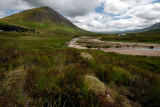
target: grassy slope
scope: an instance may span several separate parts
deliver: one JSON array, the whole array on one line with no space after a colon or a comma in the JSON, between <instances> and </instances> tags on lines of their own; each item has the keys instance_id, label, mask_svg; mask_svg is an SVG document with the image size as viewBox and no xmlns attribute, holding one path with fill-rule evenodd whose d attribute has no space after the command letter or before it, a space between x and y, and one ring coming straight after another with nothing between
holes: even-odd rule
<instances>
[{"instance_id":1,"label":"grassy slope","mask_svg":"<svg viewBox=\"0 0 160 107\"><path fill-rule=\"evenodd\" d=\"M10 25L14 25L18 26L25 27L32 29L35 29L41 32L54 33L69 34L86 33L87 33L87 32L81 29L76 27L72 27L65 24L59 23L61 22L56 22L50 21L50 19L43 20L42 22L34 21L27 19L30 18L34 18L34 13L39 12L45 13L44 12L46 11L42 8L35 8L37 9L28 10L30 11L20 13L4 18L0 19L0 23L5 23Z\"/></svg>"},{"instance_id":2,"label":"grassy slope","mask_svg":"<svg viewBox=\"0 0 160 107\"><path fill-rule=\"evenodd\" d=\"M109 85L121 95L124 95L134 102L138 102L145 106L159 106L160 104L160 65L160 57L154 57L132 56L122 55L111 53L107 53L96 51L69 49L64 45L66 41L67 42L74 37L69 36L59 35L26 34L14 33L0 33L0 80L2 84L0 88L0 105L4 106L5 104L12 105L23 106L27 104L31 106L35 105L38 106L64 106L62 105L69 106L107 106L108 103L105 102L101 96L97 96L91 92L87 92L83 84L82 78L83 78L85 74L93 74L103 82L108 85ZM9 80L7 74L10 74L23 66L26 73L25 79L26 79L25 83L22 83L22 79L18 76L10 78L17 78L12 82L4 88L4 84ZM86 51L90 53L94 58L94 60L90 61L83 59L80 55L81 51ZM118 95L116 99L116 103L120 106L122 99ZM14 86L19 86L18 89ZM20 71L24 71L21 68ZM20 87L18 84L22 84ZM11 87L11 91L8 87Z\"/></svg>"},{"instance_id":3,"label":"grassy slope","mask_svg":"<svg viewBox=\"0 0 160 107\"><path fill-rule=\"evenodd\" d=\"M73 37L68 35L67 37L67 35L47 34L37 34L21 33L22 34L18 33L2 32L0 32L0 47L6 49L11 49L15 48L13 49L30 50L48 50L61 48L65 48L64 44L66 43L64 42L70 41Z\"/></svg>"}]
</instances>

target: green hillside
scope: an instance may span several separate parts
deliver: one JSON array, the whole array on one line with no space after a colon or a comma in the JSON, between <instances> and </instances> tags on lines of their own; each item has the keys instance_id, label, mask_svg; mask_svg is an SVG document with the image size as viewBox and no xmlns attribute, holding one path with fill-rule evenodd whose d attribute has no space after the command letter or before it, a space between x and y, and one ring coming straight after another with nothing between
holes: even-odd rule
<instances>
[{"instance_id":1,"label":"green hillside","mask_svg":"<svg viewBox=\"0 0 160 107\"><path fill-rule=\"evenodd\" d=\"M78 33L82 33L87 32L79 28L73 24L72 23L57 12L48 7L39 7L41 8L30 9L32 10L27 10L17 14L0 19L0 24L4 23L9 25L13 25L27 28L32 29L34 29L40 32L55 33L65 33L63 34L70 33L74 34Z\"/></svg>"}]
</instances>

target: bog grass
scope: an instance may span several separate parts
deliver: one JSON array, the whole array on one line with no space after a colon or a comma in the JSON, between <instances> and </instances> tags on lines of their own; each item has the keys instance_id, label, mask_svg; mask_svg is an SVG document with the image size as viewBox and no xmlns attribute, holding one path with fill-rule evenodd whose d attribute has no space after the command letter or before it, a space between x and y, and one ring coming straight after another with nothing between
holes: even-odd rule
<instances>
[{"instance_id":1,"label":"bog grass","mask_svg":"<svg viewBox=\"0 0 160 107\"><path fill-rule=\"evenodd\" d=\"M97 51L88 51L93 57L95 59L90 61L81 57L81 51L73 49L62 49L46 51L40 50L36 51L30 50L21 50L21 52L15 49L13 50L2 50L0 51L1 59L8 59L6 60L0 60L1 68L0 72L1 76L1 81L5 81L4 73L10 72L20 66L24 65L26 72L27 70L26 82L22 88L23 92L28 93L26 98L25 96L21 96L21 94L17 94L16 90L12 89L16 92L15 93L9 92L0 94L1 96L0 105L9 104L23 105L27 101L30 106L36 105L43 106L55 105L64 106L62 105L76 106L80 105L85 106L96 106L98 103L98 106L107 106L104 104L108 104L101 99L95 94L91 91L87 91L83 83L83 79L86 74L93 74L104 83L110 85L110 84L115 85L112 87L118 87L119 90L122 90L125 86L127 90L132 92L135 96L127 96L131 101L138 102L144 106L148 105L155 106L159 104L159 91L160 87L159 69L156 69L160 66L159 58L151 57L133 56L129 56L110 53L105 53ZM153 65L151 61L149 65L148 59L158 63ZM135 62L139 63L143 62L140 67ZM146 64L148 64L148 67L153 69L146 69ZM20 56L20 52L21 54L22 60L19 62ZM119 94L123 95L124 93L123 91ZM20 102L21 99L25 99L24 101ZM5 90L1 89L1 93ZM6 97L11 96L13 97Z\"/></svg>"},{"instance_id":2,"label":"bog grass","mask_svg":"<svg viewBox=\"0 0 160 107\"><path fill-rule=\"evenodd\" d=\"M133 56L127 55L122 55L114 53L109 53L101 52L97 50L80 50L68 48L65 46L65 42L69 41L74 37L69 35L45 34L34 34L6 32L0 32L0 83L7 81L6 74L13 72L17 68L23 66L26 73L25 81L19 89L15 89L14 86L17 86L20 82L19 76L13 77L16 78L14 84L10 84L11 90L6 91L2 88L3 84L1 85L0 90L0 105L5 107L7 103L8 106L14 105L19 106L56 106L60 107L67 106L94 106L98 107L107 106L120 106L121 101L121 96L125 96L131 101L140 103L143 106L159 106L160 104L160 57ZM119 94L114 101L120 103L113 104L109 103L101 96L97 95L92 91L88 91L83 83L83 79L86 74L91 74L93 75L106 85L112 86ZM89 60L81 56L81 52L89 53L93 58L93 60ZM127 94L125 90L126 90L132 94Z\"/></svg>"},{"instance_id":3,"label":"bog grass","mask_svg":"<svg viewBox=\"0 0 160 107\"><path fill-rule=\"evenodd\" d=\"M0 33L0 46L1 48L10 49L15 49L28 50L26 49L33 50L47 50L52 49L65 48L65 42L67 42L73 38L73 36L67 35L48 34L33 34L21 33L23 34L18 33L6 32L2 32L4 33Z\"/></svg>"}]
</instances>

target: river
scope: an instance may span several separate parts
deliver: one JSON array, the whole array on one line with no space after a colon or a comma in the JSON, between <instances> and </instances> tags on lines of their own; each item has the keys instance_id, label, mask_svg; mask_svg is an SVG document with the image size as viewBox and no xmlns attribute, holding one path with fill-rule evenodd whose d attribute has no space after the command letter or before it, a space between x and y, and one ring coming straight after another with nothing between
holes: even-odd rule
<instances>
[{"instance_id":1,"label":"river","mask_svg":"<svg viewBox=\"0 0 160 107\"><path fill-rule=\"evenodd\" d=\"M156 44L144 43L134 43L118 42L109 42L101 41L100 38L83 37L78 37L80 38L75 38L71 40L71 41L67 43L68 45L68 47L70 47L78 49L91 49L98 50L106 52L113 52L121 54L129 55L133 55L148 56L160 56L160 44ZM99 48L101 47L93 48L87 48L84 44L91 44L89 43L96 44L107 45L111 47L107 48ZM83 42L84 41L83 45L83 46L77 41L79 41ZM120 47L117 47L118 46Z\"/></svg>"}]
</instances>

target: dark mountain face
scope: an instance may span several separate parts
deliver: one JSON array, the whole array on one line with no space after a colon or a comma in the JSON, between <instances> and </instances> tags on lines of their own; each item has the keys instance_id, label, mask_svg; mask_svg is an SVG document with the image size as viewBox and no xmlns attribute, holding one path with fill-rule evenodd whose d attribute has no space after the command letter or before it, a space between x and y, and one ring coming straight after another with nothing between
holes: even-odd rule
<instances>
[{"instance_id":1,"label":"dark mountain face","mask_svg":"<svg viewBox=\"0 0 160 107\"><path fill-rule=\"evenodd\" d=\"M64 17L58 13L58 12L54 10L49 7L42 7L34 9L36 11L32 12L33 16L32 17L28 17L29 20L37 21L41 22L44 21L48 21L59 22L63 24L65 24L72 27L76 27L76 26ZM23 11L26 12L31 11L29 10L27 11Z\"/></svg>"},{"instance_id":2,"label":"dark mountain face","mask_svg":"<svg viewBox=\"0 0 160 107\"><path fill-rule=\"evenodd\" d=\"M156 29L160 29L160 23L157 23L153 25L148 29L155 30Z\"/></svg>"},{"instance_id":3,"label":"dark mountain face","mask_svg":"<svg viewBox=\"0 0 160 107\"><path fill-rule=\"evenodd\" d=\"M160 31L160 23L157 23L155 24L150 27L143 29L137 31L141 32L148 31L158 30L159 29Z\"/></svg>"}]
</instances>

